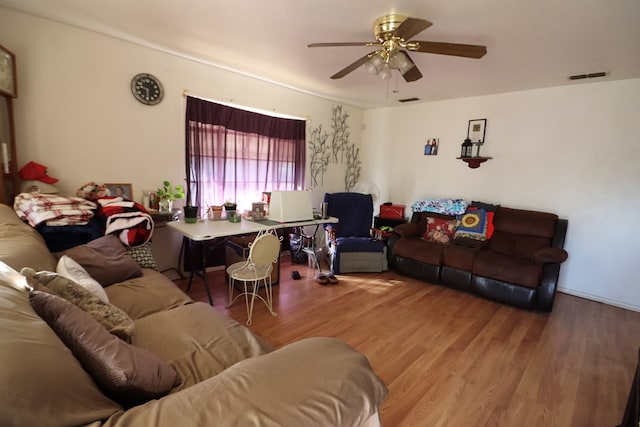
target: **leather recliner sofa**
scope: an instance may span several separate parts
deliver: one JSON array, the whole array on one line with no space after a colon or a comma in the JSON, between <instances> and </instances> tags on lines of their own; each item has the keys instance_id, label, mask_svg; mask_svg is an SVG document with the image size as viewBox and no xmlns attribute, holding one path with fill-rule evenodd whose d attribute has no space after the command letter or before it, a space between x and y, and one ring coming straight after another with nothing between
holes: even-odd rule
<instances>
[{"instance_id":1,"label":"leather recliner sofa","mask_svg":"<svg viewBox=\"0 0 640 427\"><path fill-rule=\"evenodd\" d=\"M451 219L456 217L427 212L414 212L410 223L397 226L388 244L389 266L402 274L420 279L430 283L443 285L521 308L548 312L552 310L561 264L568 257L563 248L569 221L551 213L501 207L497 207L493 220L494 231L490 240L476 241L454 239L452 243L445 244L423 239L428 218Z\"/></svg>"}]
</instances>

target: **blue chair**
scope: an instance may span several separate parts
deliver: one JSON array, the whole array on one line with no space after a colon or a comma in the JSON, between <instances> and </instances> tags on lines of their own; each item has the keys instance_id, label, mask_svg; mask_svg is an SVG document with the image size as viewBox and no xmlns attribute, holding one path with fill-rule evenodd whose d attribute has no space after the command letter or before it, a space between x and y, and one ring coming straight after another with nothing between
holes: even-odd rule
<instances>
[{"instance_id":1,"label":"blue chair","mask_svg":"<svg viewBox=\"0 0 640 427\"><path fill-rule=\"evenodd\" d=\"M325 225L326 240L330 261L330 269L333 274L340 274L354 272L381 272L387 270L387 261L386 246L382 241L371 238L370 233L373 217L373 201L371 195L351 192L341 192L337 193L325 193L324 202L328 203L328 215L339 219L339 223Z\"/></svg>"}]
</instances>

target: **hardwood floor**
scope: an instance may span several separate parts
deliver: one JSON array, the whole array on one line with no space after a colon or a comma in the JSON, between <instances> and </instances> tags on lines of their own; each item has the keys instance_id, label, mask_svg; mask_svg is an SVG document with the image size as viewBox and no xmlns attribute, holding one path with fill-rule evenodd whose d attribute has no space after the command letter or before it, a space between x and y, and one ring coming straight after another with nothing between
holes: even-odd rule
<instances>
[{"instance_id":1,"label":"hardwood floor","mask_svg":"<svg viewBox=\"0 0 640 427\"><path fill-rule=\"evenodd\" d=\"M280 285L274 288L275 307L279 317L269 315L264 305L256 303L251 330L277 348L310 335L341 338L367 356L376 372L388 386L389 394L381 409L383 426L615 426L621 421L635 366L640 337L640 313L634 312L558 293L552 314L534 313L513 308L440 286L427 284L391 272L342 275L338 285L320 286L313 281L313 273L304 265L293 265L283 256ZM244 324L246 320L246 310L242 300L229 309L225 308L227 293L223 270L209 273L213 289L215 308ZM201 279L195 277L190 294L196 300L207 301ZM291 270L299 270L303 280L294 281L290 278ZM176 280L181 289L186 289L186 280Z\"/></svg>"}]
</instances>

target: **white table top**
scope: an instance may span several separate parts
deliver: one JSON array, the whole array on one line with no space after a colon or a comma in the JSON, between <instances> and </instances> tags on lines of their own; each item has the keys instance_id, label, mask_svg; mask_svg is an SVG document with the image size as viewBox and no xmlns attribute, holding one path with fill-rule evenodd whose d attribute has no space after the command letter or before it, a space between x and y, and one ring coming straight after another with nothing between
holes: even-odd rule
<instances>
[{"instance_id":1,"label":"white table top","mask_svg":"<svg viewBox=\"0 0 640 427\"><path fill-rule=\"evenodd\" d=\"M319 225L317 224L338 223L338 218L331 217L326 219L311 220L294 222L280 223L273 225L254 221L244 218L238 223L233 223L227 220L217 220L213 221L207 220L200 220L195 223L185 223L184 220L168 222L167 226L176 230L186 237L194 241L203 241L221 237L253 233L268 229Z\"/></svg>"}]
</instances>

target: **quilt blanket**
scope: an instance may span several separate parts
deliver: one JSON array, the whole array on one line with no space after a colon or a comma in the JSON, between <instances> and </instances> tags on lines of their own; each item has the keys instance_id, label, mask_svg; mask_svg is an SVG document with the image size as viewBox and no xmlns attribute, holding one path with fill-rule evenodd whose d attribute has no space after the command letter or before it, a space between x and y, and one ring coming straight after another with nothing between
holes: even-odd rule
<instances>
[{"instance_id":1,"label":"quilt blanket","mask_svg":"<svg viewBox=\"0 0 640 427\"><path fill-rule=\"evenodd\" d=\"M86 225L93 216L97 205L93 202L77 197L31 192L18 194L15 198L13 207L19 218L28 222L33 228L43 223L49 226Z\"/></svg>"},{"instance_id":2,"label":"quilt blanket","mask_svg":"<svg viewBox=\"0 0 640 427\"><path fill-rule=\"evenodd\" d=\"M432 212L447 215L461 215L465 213L468 203L462 199L434 198L428 199L419 200L413 203L412 208L412 212Z\"/></svg>"},{"instance_id":3,"label":"quilt blanket","mask_svg":"<svg viewBox=\"0 0 640 427\"><path fill-rule=\"evenodd\" d=\"M151 238L154 227L153 219L142 205L136 202L126 201L116 196L115 198L103 198L98 200L100 207L97 213L98 218L105 223L105 235L112 234L116 234L120 241L127 246L137 246L148 242Z\"/></svg>"}]
</instances>

